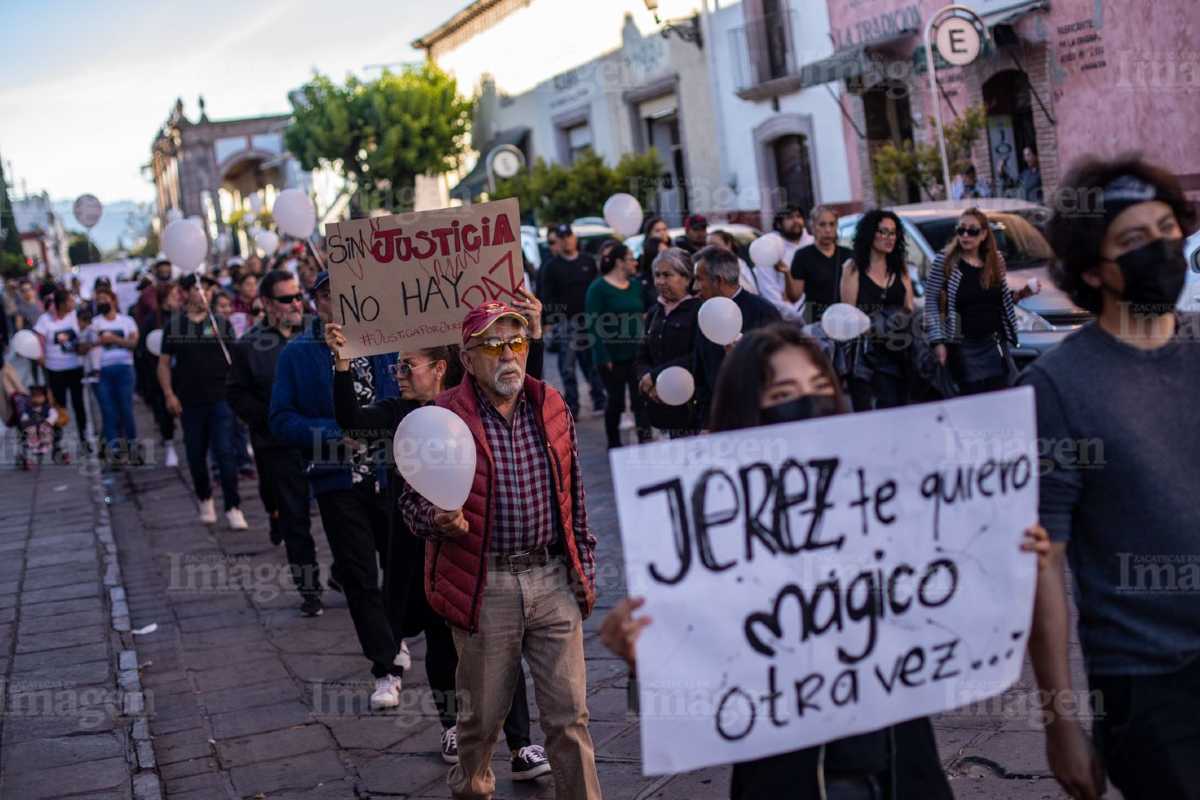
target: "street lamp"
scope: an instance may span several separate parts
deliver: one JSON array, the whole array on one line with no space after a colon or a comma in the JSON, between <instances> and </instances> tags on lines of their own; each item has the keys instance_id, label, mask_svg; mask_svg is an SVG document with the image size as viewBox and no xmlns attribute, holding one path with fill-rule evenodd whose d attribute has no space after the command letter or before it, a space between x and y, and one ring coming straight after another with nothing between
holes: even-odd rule
<instances>
[{"instance_id":1,"label":"street lamp","mask_svg":"<svg viewBox=\"0 0 1200 800\"><path fill-rule=\"evenodd\" d=\"M683 41L695 44L698 48L703 49L703 39L699 13L694 13L691 17L677 20L669 20L664 23L658 16L658 0L644 0L647 10L651 12L656 23L664 26L661 33L664 39L669 38L670 34L674 33Z\"/></svg>"}]
</instances>

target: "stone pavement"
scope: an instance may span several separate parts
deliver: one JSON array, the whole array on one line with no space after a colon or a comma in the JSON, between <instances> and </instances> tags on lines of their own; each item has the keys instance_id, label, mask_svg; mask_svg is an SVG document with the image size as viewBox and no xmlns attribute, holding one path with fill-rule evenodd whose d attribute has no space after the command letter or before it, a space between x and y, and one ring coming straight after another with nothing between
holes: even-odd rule
<instances>
[{"instance_id":1,"label":"stone pavement","mask_svg":"<svg viewBox=\"0 0 1200 800\"><path fill-rule=\"evenodd\" d=\"M327 613L316 620L300 617L280 547L271 547L254 481L242 481L243 504L252 530L238 533L198 523L185 469L147 466L104 477L132 628L157 625L155 631L134 637L156 768L166 798L448 798L439 751L439 729L423 668L423 642L410 641L415 665L405 679L402 708L384 714L366 710L371 679L340 593L326 592ZM19 498L22 519L6 512L0 531L0 549L15 556L0 561L0 631L8 658L0 663L11 681L22 675L115 687L115 655L122 646L107 632L108 612L85 530L95 512L82 482L56 493L45 475L4 481L5 510ZM1044 763L1042 739L1027 692L1032 680L1027 676L1001 699L935 719L943 761L958 798L1057 798L1061 796ZM626 669L600 645L596 632L605 612L625 593L619 567L613 566L601 589L597 611L585 625L593 735L605 797L703 800L728 796L727 767L664 778L640 776L638 723L626 713ZM31 757L86 759L92 773L108 775L86 796L129 797L131 739L119 724L78 737L86 752L26 744L31 740L53 741L62 731L43 722L9 718L3 731L5 790L14 785L55 796L92 790L75 788L78 770L62 773L63 791L50 790L61 774ZM620 565L620 547L601 419L585 410L579 425L585 481L601 564ZM499 798L553 798L552 780L513 784L502 745L496 763ZM322 566L330 560L319 517L312 518ZM72 587L63 590L47 574L72 574ZM71 615L62 625L38 621L52 614ZM149 416L139 407L141 431L152 430ZM42 612L26 627L26 606ZM3 797L37 796L4 791ZM534 742L544 740L535 723Z\"/></svg>"}]
</instances>

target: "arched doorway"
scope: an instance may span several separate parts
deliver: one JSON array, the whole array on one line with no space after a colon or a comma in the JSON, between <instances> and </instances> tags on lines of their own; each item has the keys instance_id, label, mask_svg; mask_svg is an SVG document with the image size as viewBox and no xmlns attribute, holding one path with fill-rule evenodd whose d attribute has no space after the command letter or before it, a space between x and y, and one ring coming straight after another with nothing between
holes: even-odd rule
<instances>
[{"instance_id":1,"label":"arched doorway","mask_svg":"<svg viewBox=\"0 0 1200 800\"><path fill-rule=\"evenodd\" d=\"M1005 70L994 75L982 85L982 92L988 120L988 140L991 169L991 184L1001 193L1015 191L1023 164L1020 156L1026 146L1037 152L1037 138L1033 115L1032 94L1028 79L1023 72L1016 70Z\"/></svg>"},{"instance_id":2,"label":"arched doorway","mask_svg":"<svg viewBox=\"0 0 1200 800\"><path fill-rule=\"evenodd\" d=\"M913 123L908 86L898 81L882 81L862 94L865 121L868 158L872 163L877 151L889 143L899 147L913 141ZM881 205L887 202L898 204L920 202L920 187L915 181L909 180L893 188L889 196L876 198Z\"/></svg>"},{"instance_id":3,"label":"arched doorway","mask_svg":"<svg viewBox=\"0 0 1200 800\"><path fill-rule=\"evenodd\" d=\"M776 169L776 183L781 191L784 205L800 207L806 215L815 204L808 136L801 134L792 134L780 137L771 143Z\"/></svg>"}]
</instances>

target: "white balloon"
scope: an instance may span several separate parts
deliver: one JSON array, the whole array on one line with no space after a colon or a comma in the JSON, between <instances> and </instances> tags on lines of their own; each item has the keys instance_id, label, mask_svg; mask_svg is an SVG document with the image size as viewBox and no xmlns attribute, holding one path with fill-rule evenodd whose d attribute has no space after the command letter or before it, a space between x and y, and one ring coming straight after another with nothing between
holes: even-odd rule
<instances>
[{"instance_id":1,"label":"white balloon","mask_svg":"<svg viewBox=\"0 0 1200 800\"><path fill-rule=\"evenodd\" d=\"M741 310L732 299L725 297L713 297L703 303L698 315L698 323L702 333L711 341L722 346L732 343L741 333L743 322Z\"/></svg>"},{"instance_id":2,"label":"white balloon","mask_svg":"<svg viewBox=\"0 0 1200 800\"><path fill-rule=\"evenodd\" d=\"M674 366L664 369L658 376L654 385L659 399L666 405L679 406L688 402L693 396L695 387L694 378L688 370L681 366Z\"/></svg>"},{"instance_id":3,"label":"white balloon","mask_svg":"<svg viewBox=\"0 0 1200 800\"><path fill-rule=\"evenodd\" d=\"M855 306L845 303L837 303L828 307L821 317L821 327L830 338L836 341L849 341L860 336L870 328L871 322L869 317L861 310Z\"/></svg>"},{"instance_id":4,"label":"white balloon","mask_svg":"<svg viewBox=\"0 0 1200 800\"><path fill-rule=\"evenodd\" d=\"M272 231L265 230L258 233L255 237L255 242L258 248L268 257L274 254L279 245L279 238L277 234Z\"/></svg>"},{"instance_id":5,"label":"white balloon","mask_svg":"<svg viewBox=\"0 0 1200 800\"><path fill-rule=\"evenodd\" d=\"M476 463L476 448L473 436L464 421L454 412L438 406L425 406L408 414L401 422L394 436L393 449L397 470L415 490L439 509L452 510L461 508L467 499L474 480Z\"/></svg>"},{"instance_id":6,"label":"white balloon","mask_svg":"<svg viewBox=\"0 0 1200 800\"><path fill-rule=\"evenodd\" d=\"M300 189L292 188L281 192L276 199L272 212L276 225L281 232L300 239L307 239L316 227L316 210L310 198Z\"/></svg>"},{"instance_id":7,"label":"white balloon","mask_svg":"<svg viewBox=\"0 0 1200 800\"><path fill-rule=\"evenodd\" d=\"M202 264L208 252L208 241L202 228L187 219L180 219L168 224L164 230L162 238L162 248L168 260L186 272L192 271Z\"/></svg>"},{"instance_id":8,"label":"white balloon","mask_svg":"<svg viewBox=\"0 0 1200 800\"><path fill-rule=\"evenodd\" d=\"M166 211L165 218L168 224L184 218L181 210L177 208L171 208Z\"/></svg>"},{"instance_id":9,"label":"white balloon","mask_svg":"<svg viewBox=\"0 0 1200 800\"><path fill-rule=\"evenodd\" d=\"M630 194L624 193L616 193L608 198L603 207L603 217L619 238L626 238L639 232L642 221L642 209L638 200Z\"/></svg>"},{"instance_id":10,"label":"white balloon","mask_svg":"<svg viewBox=\"0 0 1200 800\"><path fill-rule=\"evenodd\" d=\"M162 329L155 329L148 333L146 339L146 349L155 356L160 356L162 347L163 333Z\"/></svg>"},{"instance_id":11,"label":"white balloon","mask_svg":"<svg viewBox=\"0 0 1200 800\"><path fill-rule=\"evenodd\" d=\"M11 341L12 351L18 355L31 360L35 360L41 358L41 344L36 334L32 330L24 329L15 333Z\"/></svg>"},{"instance_id":12,"label":"white balloon","mask_svg":"<svg viewBox=\"0 0 1200 800\"><path fill-rule=\"evenodd\" d=\"M749 245L749 254L754 265L768 269L774 269L775 265L782 259L784 250L781 237L774 234L767 234L756 239Z\"/></svg>"}]
</instances>

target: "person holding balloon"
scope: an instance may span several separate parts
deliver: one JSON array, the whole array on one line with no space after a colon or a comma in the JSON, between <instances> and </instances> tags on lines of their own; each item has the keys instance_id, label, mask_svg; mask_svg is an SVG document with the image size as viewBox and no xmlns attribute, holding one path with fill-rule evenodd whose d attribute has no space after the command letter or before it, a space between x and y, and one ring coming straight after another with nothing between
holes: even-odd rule
<instances>
[{"instance_id":1,"label":"person holding balloon","mask_svg":"<svg viewBox=\"0 0 1200 800\"><path fill-rule=\"evenodd\" d=\"M696 317L703 336L696 337L694 362L696 366L695 381L696 386L697 418L702 425L706 424L717 377L728 348L740 334L781 320L777 307L760 296L741 289L738 258L734 253L715 247L706 247L694 256L696 290L704 303Z\"/></svg>"},{"instance_id":2,"label":"person holding balloon","mask_svg":"<svg viewBox=\"0 0 1200 800\"><path fill-rule=\"evenodd\" d=\"M694 278L691 257L680 248L671 248L661 253L654 259L653 270L657 299L646 315L645 334L639 347L635 367L639 392L646 398L647 416L651 425L675 438L692 434L699 427L695 416L693 362L701 301L689 292ZM684 370L686 377L680 372L668 373L666 380L676 379L681 382L678 392L672 393L673 387L665 390L666 398L659 393L657 383L661 375L672 367ZM686 387L689 380L693 382L691 388Z\"/></svg>"},{"instance_id":3,"label":"person holding balloon","mask_svg":"<svg viewBox=\"0 0 1200 800\"><path fill-rule=\"evenodd\" d=\"M413 473L399 503L408 528L430 542L426 558L426 586L430 607L449 622L458 652L457 689L471 699L457 716L459 760L446 779L454 797L487 798L496 790L491 758L494 741L509 710L522 657L530 666L558 798L598 799L602 796L588 727L587 676L583 645L583 621L595 606L596 540L589 527L574 421L562 396L552 387L526 374L530 330L524 317L511 307L495 302L477 306L463 320L461 361L467 375L462 383L438 396L436 405L454 413L453 438L471 448L473 469L453 473L453 492L444 491L446 480L419 489L420 469Z\"/></svg>"},{"instance_id":4,"label":"person holding balloon","mask_svg":"<svg viewBox=\"0 0 1200 800\"><path fill-rule=\"evenodd\" d=\"M458 657L450 627L427 603L424 580L425 542L410 531L401 516L397 516L390 540L385 598L388 608L400 621L402 635L409 637L424 634L426 643L425 669L442 726L441 755L445 763L458 763L456 680ZM403 436L395 432L412 411L431 405L446 389L458 386L464 376L458 348L446 345L399 353L392 369L400 388L400 396L363 405L355 395L347 361L335 360L334 388L335 419L346 432L361 439L395 438L398 447L403 447ZM509 712L502 727L511 756L513 780L530 780L551 771L543 748L532 744L530 716L524 671L520 666ZM521 301L513 305L530 324L530 339L527 374L539 380L543 374L544 350L541 327L541 303L530 293L522 289ZM325 343L336 353L347 343L341 326L331 322L325 326ZM400 486L406 486L399 475L393 475Z\"/></svg>"},{"instance_id":5,"label":"person holding balloon","mask_svg":"<svg viewBox=\"0 0 1200 800\"><path fill-rule=\"evenodd\" d=\"M844 265L840 293L842 302L856 306L873 319L872 331L856 340L850 383L855 411L889 408L908 404L909 356L912 345L911 332L905 330L913 310L915 294L906 264L906 242L899 217L893 211L874 209L863 215L856 228L853 244L853 257ZM902 333L900 342L893 341L890 331Z\"/></svg>"},{"instance_id":6,"label":"person holding balloon","mask_svg":"<svg viewBox=\"0 0 1200 800\"><path fill-rule=\"evenodd\" d=\"M609 450L621 446L620 421L625 410L627 389L636 424L639 443L649 441L651 434L634 368L635 357L644 332L644 308L641 283L635 279L639 261L625 244L614 242L602 255L600 265L601 276L592 283L587 292L585 305L588 329L594 360L605 383L607 402L605 409L605 428Z\"/></svg>"}]
</instances>

